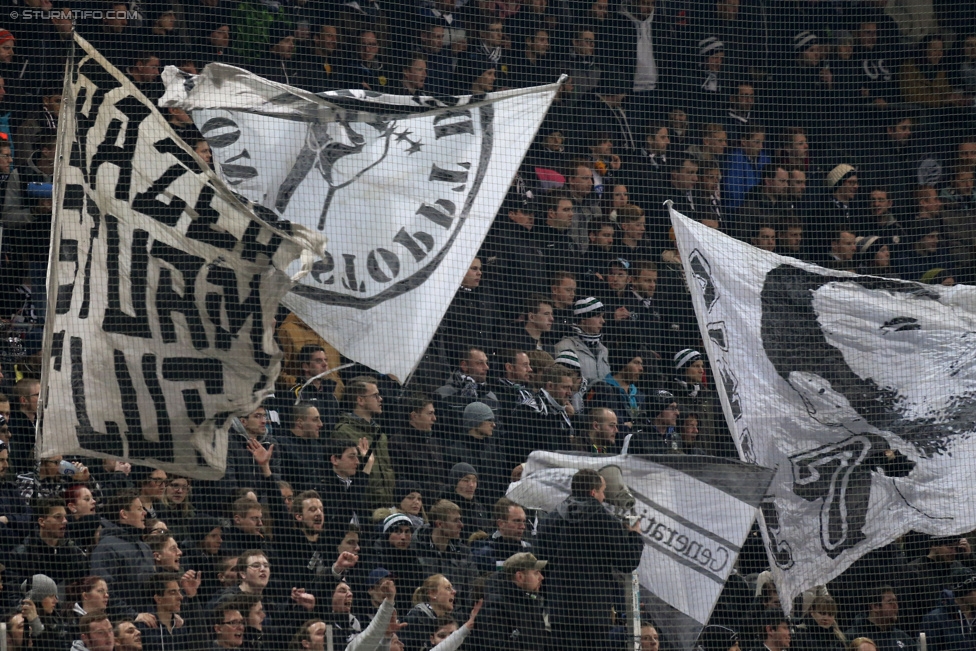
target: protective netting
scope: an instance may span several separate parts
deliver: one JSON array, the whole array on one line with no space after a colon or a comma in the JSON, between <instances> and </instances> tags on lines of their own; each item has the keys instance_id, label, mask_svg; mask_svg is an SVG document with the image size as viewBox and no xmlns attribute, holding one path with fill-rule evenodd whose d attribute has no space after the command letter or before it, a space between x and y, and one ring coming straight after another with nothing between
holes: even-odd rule
<instances>
[{"instance_id":1,"label":"protective netting","mask_svg":"<svg viewBox=\"0 0 976 651\"><path fill-rule=\"evenodd\" d=\"M972 347L976 300L976 12L968 2L705 0L207 0L111 2L20 0L0 14L0 555L6 650L79 651L550 649L841 651L962 651L976 648L976 559L965 534L975 529Z\"/></svg>"}]
</instances>

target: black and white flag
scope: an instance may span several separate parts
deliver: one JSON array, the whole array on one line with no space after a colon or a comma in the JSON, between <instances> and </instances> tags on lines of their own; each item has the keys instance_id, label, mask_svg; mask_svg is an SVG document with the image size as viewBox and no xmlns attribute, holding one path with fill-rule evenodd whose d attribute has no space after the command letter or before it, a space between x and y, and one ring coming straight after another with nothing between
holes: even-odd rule
<instances>
[{"instance_id":1,"label":"black and white flag","mask_svg":"<svg viewBox=\"0 0 976 651\"><path fill-rule=\"evenodd\" d=\"M219 478L224 472L227 444L226 427L233 416L251 411L270 390L280 368L281 354L273 338L274 314L293 282L285 272L314 241L287 224L269 224L270 212L258 217L242 198L233 194L174 133L160 113L133 84L80 37L75 37L79 51L65 83L54 188L54 220L52 234L40 423L40 456L75 454L123 459L198 478Z\"/></svg>"},{"instance_id":2,"label":"black and white flag","mask_svg":"<svg viewBox=\"0 0 976 651\"><path fill-rule=\"evenodd\" d=\"M700 326L725 413L742 459L777 471L761 509L766 546L783 604L790 604L800 591L831 580L869 551L884 546L910 530L937 535L963 534L976 527L971 459L976 455L976 286L942 287L833 271L751 247L672 211L671 217Z\"/></svg>"},{"instance_id":3,"label":"black and white flag","mask_svg":"<svg viewBox=\"0 0 976 651\"><path fill-rule=\"evenodd\" d=\"M570 494L571 479L578 470L586 468L598 471L607 482L605 507L620 518L632 518L640 523L645 546L637 572L642 591L642 605L675 648L691 649L710 616L755 519L758 506L774 473L761 467L711 457L676 455L589 455L534 452L528 458L520 481L510 485L506 497L527 508L554 511Z\"/></svg>"},{"instance_id":4,"label":"black and white flag","mask_svg":"<svg viewBox=\"0 0 976 651\"><path fill-rule=\"evenodd\" d=\"M327 236L327 252L283 302L344 356L405 381L418 363L477 252L557 90L559 84L493 93L481 98L461 97L447 103L427 97L392 96L360 90L314 94L269 81L231 65L209 64L201 75L187 79L173 67L163 72L167 91L159 105L187 109L210 144L222 178L238 192L281 217Z\"/></svg>"}]
</instances>

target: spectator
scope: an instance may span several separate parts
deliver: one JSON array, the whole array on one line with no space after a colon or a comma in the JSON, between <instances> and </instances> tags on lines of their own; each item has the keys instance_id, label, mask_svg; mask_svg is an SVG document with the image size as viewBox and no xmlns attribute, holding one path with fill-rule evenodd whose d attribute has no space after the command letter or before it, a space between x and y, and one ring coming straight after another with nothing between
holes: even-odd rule
<instances>
[{"instance_id":1,"label":"spectator","mask_svg":"<svg viewBox=\"0 0 976 651\"><path fill-rule=\"evenodd\" d=\"M575 420L576 410L572 403L572 399L575 389L575 382L573 373L561 365L554 364L541 371L541 386L538 399L540 403L544 404L548 421L547 433L544 440L540 442L543 449L552 451L570 448L575 435Z\"/></svg>"},{"instance_id":2,"label":"spectator","mask_svg":"<svg viewBox=\"0 0 976 651\"><path fill-rule=\"evenodd\" d=\"M213 630L213 638L212 647L216 649L225 649L229 650L240 649L243 644L246 621L237 606L232 602L221 602L214 607L211 615Z\"/></svg>"},{"instance_id":3,"label":"spectator","mask_svg":"<svg viewBox=\"0 0 976 651\"><path fill-rule=\"evenodd\" d=\"M882 187L876 187L870 191L871 209L873 220L865 229L868 234L883 236L896 246L903 243L907 240L907 231L893 213L893 202L889 197L888 191Z\"/></svg>"},{"instance_id":4,"label":"spectator","mask_svg":"<svg viewBox=\"0 0 976 651\"><path fill-rule=\"evenodd\" d=\"M749 136L749 127L755 127L753 112L755 104L755 87L751 82L742 81L737 86L734 93L729 96L729 109L726 116L725 125L727 134L735 141Z\"/></svg>"},{"instance_id":5,"label":"spectator","mask_svg":"<svg viewBox=\"0 0 976 651\"><path fill-rule=\"evenodd\" d=\"M315 403L303 401L289 408L291 429L279 436L276 452L281 458L281 476L296 490L308 490L316 486L327 477L328 468L326 462L326 442L320 438L320 433L324 426L324 422ZM320 354L324 357L324 351Z\"/></svg>"},{"instance_id":6,"label":"spectator","mask_svg":"<svg viewBox=\"0 0 976 651\"><path fill-rule=\"evenodd\" d=\"M667 177L672 164L669 158L671 151L671 145L669 128L666 121L662 119L650 119L646 131L644 146L639 152L634 165L637 177L642 179L642 187L635 188L634 196L635 202L643 206L648 206L658 198L667 182Z\"/></svg>"},{"instance_id":7,"label":"spectator","mask_svg":"<svg viewBox=\"0 0 976 651\"><path fill-rule=\"evenodd\" d=\"M444 575L436 574L426 578L421 586L416 589L413 594L413 607L406 616L405 620L408 625L402 633L402 639L406 651L421 651L437 628L438 618L449 616L455 609L456 592L450 581Z\"/></svg>"},{"instance_id":8,"label":"spectator","mask_svg":"<svg viewBox=\"0 0 976 651\"><path fill-rule=\"evenodd\" d=\"M162 497L161 503L157 505L157 515L166 522L177 538L181 539L186 536L188 527L195 514L190 498L192 486L189 478L177 475L173 475L168 478Z\"/></svg>"},{"instance_id":9,"label":"spectator","mask_svg":"<svg viewBox=\"0 0 976 651\"><path fill-rule=\"evenodd\" d=\"M11 412L8 421L10 440L8 441L10 456L9 455L10 472L17 475L29 472L34 468L33 448L31 443L35 438L34 432L37 415L38 397L40 393L40 384L38 380L33 378L24 378L17 381L14 389L17 405L17 410Z\"/></svg>"},{"instance_id":10,"label":"spectator","mask_svg":"<svg viewBox=\"0 0 976 651\"><path fill-rule=\"evenodd\" d=\"M555 351L550 341L550 334L554 325L553 307L549 299L540 294L528 297L525 302L524 323L516 323L501 333L499 344L499 348L511 348L522 351L537 350L543 350L551 354ZM506 365L506 376L509 371Z\"/></svg>"},{"instance_id":11,"label":"spectator","mask_svg":"<svg viewBox=\"0 0 976 651\"><path fill-rule=\"evenodd\" d=\"M431 344L428 348L427 359L435 366L426 372L435 376L439 382L451 372L450 365L458 359L471 347L484 348L494 337L494 324L499 316L497 308L488 291L482 284L483 274L482 260L476 256L471 262L452 303L444 316Z\"/></svg>"},{"instance_id":12,"label":"spectator","mask_svg":"<svg viewBox=\"0 0 976 651\"><path fill-rule=\"evenodd\" d=\"M614 16L613 33L618 42L611 55L612 66L621 79L622 85L634 94L634 104L638 107L639 117L646 117L653 99L661 95L654 93L661 81L659 58L663 41L663 21L660 16L660 12L655 13L655 0L631 0L621 4L618 14ZM655 56L655 44L658 49Z\"/></svg>"},{"instance_id":13,"label":"spectator","mask_svg":"<svg viewBox=\"0 0 976 651\"><path fill-rule=\"evenodd\" d=\"M91 572L106 581L118 607L125 616L135 618L136 606L140 601L143 589L138 579L154 572L154 561L152 551L141 537L145 528L146 515L139 495L136 491L122 490L107 502L106 515L115 519L106 527L102 537L91 556Z\"/></svg>"},{"instance_id":14,"label":"spectator","mask_svg":"<svg viewBox=\"0 0 976 651\"><path fill-rule=\"evenodd\" d=\"M585 290L594 293L602 289L602 282L608 266L614 258L615 246L614 248L615 225L608 216L595 220L591 220L588 229L588 234L589 245L583 262ZM612 213L614 218L618 218L618 213L616 209ZM621 206L620 210L626 209L628 206ZM567 321L567 326L571 325L571 321ZM574 299L575 297L575 281L574 283ZM569 334L568 329L564 334ZM571 307L571 301L567 307Z\"/></svg>"},{"instance_id":15,"label":"spectator","mask_svg":"<svg viewBox=\"0 0 976 651\"><path fill-rule=\"evenodd\" d=\"M611 365L613 372L591 386L593 393L589 403L591 407L605 407L613 411L616 416L615 421L620 424L620 430L625 434L630 433L635 426L639 426L644 418L644 403L647 396L638 388L644 371L643 355L631 350L624 350L614 354ZM613 449L613 441L608 446ZM605 444L596 447L605 448ZM610 451L601 448L601 452Z\"/></svg>"},{"instance_id":16,"label":"spectator","mask_svg":"<svg viewBox=\"0 0 976 651\"><path fill-rule=\"evenodd\" d=\"M263 549L270 546L270 542L266 539L264 529L264 507L257 501L248 497L241 497L232 504L232 524L223 533L223 540L222 549L225 554L233 554L238 555L249 549Z\"/></svg>"},{"instance_id":17,"label":"spectator","mask_svg":"<svg viewBox=\"0 0 976 651\"><path fill-rule=\"evenodd\" d=\"M426 577L433 574L444 575L455 587L465 600L470 596L469 592L475 572L475 566L470 557L470 549L464 541L463 534L465 526L461 507L452 501L442 498L429 511L431 526L420 530L414 541L417 557Z\"/></svg>"},{"instance_id":18,"label":"spectator","mask_svg":"<svg viewBox=\"0 0 976 651\"><path fill-rule=\"evenodd\" d=\"M464 524L461 533L461 539L468 540L477 531L487 532L490 526L488 512L484 505L475 496L478 491L479 483L478 471L471 464L464 462L459 462L452 467L442 495L445 499L450 500L457 504L461 510L462 520Z\"/></svg>"},{"instance_id":19,"label":"spectator","mask_svg":"<svg viewBox=\"0 0 976 651\"><path fill-rule=\"evenodd\" d=\"M886 238L876 235L857 237L857 253L854 259L857 273L892 278L899 277L894 271L892 263L891 248Z\"/></svg>"},{"instance_id":20,"label":"spectator","mask_svg":"<svg viewBox=\"0 0 976 651\"><path fill-rule=\"evenodd\" d=\"M565 338L556 345L557 356L565 351L572 351L579 359L581 376L590 384L605 377L610 371L607 348L601 341L603 328L605 323L603 303L592 296L578 300L574 305L574 315L577 325L573 326L573 335Z\"/></svg>"},{"instance_id":21,"label":"spectator","mask_svg":"<svg viewBox=\"0 0 976 651\"><path fill-rule=\"evenodd\" d=\"M897 626L899 610L899 601L893 588L889 586L882 586L872 592L867 603L867 612L855 622L852 628L845 632L846 637L854 641L858 638L868 638L874 642L878 651L893 651L913 648L913 641L909 635Z\"/></svg>"},{"instance_id":22,"label":"spectator","mask_svg":"<svg viewBox=\"0 0 976 651\"><path fill-rule=\"evenodd\" d=\"M406 590L420 586L424 579L424 570L418 558L416 548L412 546L414 527L412 520L404 514L396 513L387 517L378 528L379 533L370 552L367 566L373 569L381 567L392 573L401 589Z\"/></svg>"},{"instance_id":23,"label":"spectator","mask_svg":"<svg viewBox=\"0 0 976 651\"><path fill-rule=\"evenodd\" d=\"M475 648L487 650L504 648L530 650L550 648L552 637L546 601L540 593L544 577L541 571L546 568L547 561L537 559L531 552L521 552L508 557L501 566L501 571L491 577L486 588L487 595L484 613L481 618L481 629L475 639Z\"/></svg>"},{"instance_id":24,"label":"spectator","mask_svg":"<svg viewBox=\"0 0 976 651\"><path fill-rule=\"evenodd\" d=\"M344 67L340 82L344 88L352 88L370 90L377 92L386 92L387 86L391 86L388 72L384 62L385 53L381 53L381 47L376 33L372 30L366 30L359 33L356 39L356 45L355 54Z\"/></svg>"},{"instance_id":25,"label":"spectator","mask_svg":"<svg viewBox=\"0 0 976 651\"><path fill-rule=\"evenodd\" d=\"M597 60L596 54L596 35L591 29L579 29L575 33L571 43L572 49L569 56L567 73L572 77L576 92L583 96L589 95L600 86L603 68Z\"/></svg>"},{"instance_id":26,"label":"spectator","mask_svg":"<svg viewBox=\"0 0 976 651\"><path fill-rule=\"evenodd\" d=\"M398 482L395 496L396 506L391 509L380 509L373 513L373 522L380 521L392 513L401 513L407 515L417 529L428 524L423 502L423 493L419 485L407 482ZM382 517L377 516L382 513Z\"/></svg>"},{"instance_id":27,"label":"spectator","mask_svg":"<svg viewBox=\"0 0 976 651\"><path fill-rule=\"evenodd\" d=\"M165 492L165 487L168 481L168 477L165 471L158 469L145 468L147 469L138 469L136 472L139 491L139 497L146 512L147 518L157 518L157 514L153 504L160 504Z\"/></svg>"},{"instance_id":28,"label":"spectator","mask_svg":"<svg viewBox=\"0 0 976 651\"><path fill-rule=\"evenodd\" d=\"M680 414L692 413L697 414L698 442L715 454L722 456L734 456L734 450L731 446L731 440L726 433L716 415L716 397L714 391L705 381L705 358L699 351L692 349L684 349L675 354L673 359L674 369L672 392L677 401Z\"/></svg>"},{"instance_id":29,"label":"spectator","mask_svg":"<svg viewBox=\"0 0 976 651\"><path fill-rule=\"evenodd\" d=\"M739 147L733 150L723 171L723 183L722 192L725 202L725 212L732 213L741 206L750 190L759 184L761 172L770 161L769 157L763 149L765 141L765 129L755 124L751 124L741 130L742 136Z\"/></svg>"},{"instance_id":30,"label":"spectator","mask_svg":"<svg viewBox=\"0 0 976 651\"><path fill-rule=\"evenodd\" d=\"M115 642L112 625L105 611L96 611L82 617L79 624L80 638L74 641L71 646L72 651L114 651Z\"/></svg>"},{"instance_id":31,"label":"spectator","mask_svg":"<svg viewBox=\"0 0 976 651\"><path fill-rule=\"evenodd\" d=\"M569 196L560 192L554 192L546 197L546 223L536 228L536 233L545 258L546 274L550 276L558 271L568 271L575 273L580 251L576 230L581 227L585 228L585 221L588 217L577 214L577 203ZM580 163L575 174L577 179L592 179L592 174L589 168ZM586 181L579 181L585 185Z\"/></svg>"},{"instance_id":32,"label":"spectator","mask_svg":"<svg viewBox=\"0 0 976 651\"><path fill-rule=\"evenodd\" d=\"M66 628L66 623L57 608L59 601L57 587L53 579L44 574L35 574L26 579L20 586L25 597L20 604L20 612L23 617L24 623L30 630L30 647L39 651L61 651L68 645L69 638Z\"/></svg>"},{"instance_id":33,"label":"spectator","mask_svg":"<svg viewBox=\"0 0 976 651\"><path fill-rule=\"evenodd\" d=\"M955 578L964 568L957 559L960 537L945 536L947 537L932 537L929 542L927 554L909 563L909 569L912 573L912 586L913 590L911 606L906 618L906 628L914 634L924 616L942 603L942 591L950 588L958 582Z\"/></svg>"},{"instance_id":34,"label":"spectator","mask_svg":"<svg viewBox=\"0 0 976 651\"><path fill-rule=\"evenodd\" d=\"M419 40L420 50L427 58L427 77L425 81L425 90L431 94L446 95L452 92L451 79L454 66L454 58L450 51L450 45L445 43L445 26L434 21L429 21L421 24Z\"/></svg>"},{"instance_id":35,"label":"spectator","mask_svg":"<svg viewBox=\"0 0 976 651\"><path fill-rule=\"evenodd\" d=\"M186 554L186 565L197 570L198 574L202 579L201 586L199 590L200 598L205 603L213 599L221 588L218 577L222 543L222 526L220 520L206 515L199 515L191 519L187 525L184 546Z\"/></svg>"},{"instance_id":36,"label":"spectator","mask_svg":"<svg viewBox=\"0 0 976 651\"><path fill-rule=\"evenodd\" d=\"M934 651L959 651L972 648L973 640L971 626L966 625L973 620L973 610L976 605L976 576L968 570L957 577L958 582L952 586L952 601L946 599L943 604L926 614L922 621L921 632L925 633L927 646Z\"/></svg>"},{"instance_id":37,"label":"spectator","mask_svg":"<svg viewBox=\"0 0 976 651\"><path fill-rule=\"evenodd\" d=\"M494 409L499 408L499 401L487 384L489 368L488 358L484 351L472 346L463 355L456 370L447 384L437 389L436 393L443 408L437 410L444 414L448 427L460 425L461 415L468 403L479 401Z\"/></svg>"},{"instance_id":38,"label":"spectator","mask_svg":"<svg viewBox=\"0 0 976 651\"><path fill-rule=\"evenodd\" d=\"M388 438L374 419L383 413L383 399L380 394L376 379L368 376L358 376L350 381L346 387L345 398L350 411L341 415L333 435L333 440L344 440L358 446L363 438L367 439L369 449L376 458L366 491L366 503L369 510L392 504L394 481L394 472L390 458Z\"/></svg>"},{"instance_id":39,"label":"spectator","mask_svg":"<svg viewBox=\"0 0 976 651\"><path fill-rule=\"evenodd\" d=\"M595 407L590 410L589 417L589 428L587 432L587 441L576 441L576 447L581 451L599 454L615 454L620 452L620 448L617 444L616 438L618 431L618 418L612 409L605 407Z\"/></svg>"},{"instance_id":40,"label":"spectator","mask_svg":"<svg viewBox=\"0 0 976 651\"><path fill-rule=\"evenodd\" d=\"M535 86L552 83L557 80L559 76L556 58L551 50L550 35L549 30L539 27L525 38L524 56L514 63L515 70L511 85L518 88Z\"/></svg>"},{"instance_id":41,"label":"spectator","mask_svg":"<svg viewBox=\"0 0 976 651\"><path fill-rule=\"evenodd\" d=\"M60 497L41 497L34 500L32 509L37 527L15 548L7 560L9 566L8 577L16 584L28 580L35 575L44 574L60 585L65 585L81 578L88 574L88 561L72 540L66 538L67 520L65 504Z\"/></svg>"},{"instance_id":42,"label":"spectator","mask_svg":"<svg viewBox=\"0 0 976 651\"><path fill-rule=\"evenodd\" d=\"M127 619L116 624L114 628L114 633L115 651L142 651L141 633L135 624Z\"/></svg>"},{"instance_id":43,"label":"spectator","mask_svg":"<svg viewBox=\"0 0 976 651\"><path fill-rule=\"evenodd\" d=\"M766 609L760 618L760 636L763 641L763 647L769 651L784 651L791 647L791 638L790 619L781 612L775 609Z\"/></svg>"},{"instance_id":44,"label":"spectator","mask_svg":"<svg viewBox=\"0 0 976 651\"><path fill-rule=\"evenodd\" d=\"M667 197L674 202L674 209L689 217L696 219L700 218L699 213L704 207L699 203L697 191L699 166L696 160L692 158L684 158L671 172Z\"/></svg>"},{"instance_id":45,"label":"spectator","mask_svg":"<svg viewBox=\"0 0 976 651\"><path fill-rule=\"evenodd\" d=\"M553 329L550 334L552 339L557 341L571 332L570 327L574 321L572 313L577 287L576 276L568 271L557 271L552 277L549 287L554 322Z\"/></svg>"},{"instance_id":46,"label":"spectator","mask_svg":"<svg viewBox=\"0 0 976 651\"><path fill-rule=\"evenodd\" d=\"M392 461L398 487L404 485L418 485L424 495L434 495L440 488L439 478L444 476L447 470L441 438L433 434L433 429L437 420L436 410L432 399L422 394L412 394L403 401L403 410L406 414L406 423L396 432L390 443Z\"/></svg>"},{"instance_id":47,"label":"spectator","mask_svg":"<svg viewBox=\"0 0 976 651\"><path fill-rule=\"evenodd\" d=\"M192 642L190 633L193 629L189 626L181 625L181 613L184 596L180 581L180 576L177 572L165 571L152 576L149 581L149 591L155 606L151 612L155 616L156 626L150 627L140 622L136 624L139 631L144 651L163 651L169 649L176 651L185 651L189 649Z\"/></svg>"},{"instance_id":48,"label":"spectator","mask_svg":"<svg viewBox=\"0 0 976 651\"><path fill-rule=\"evenodd\" d=\"M9 472L9 448L6 443L0 440L0 551L6 552L15 545L20 543L28 534L31 524L31 510L21 496L18 485L13 481L12 473Z\"/></svg>"},{"instance_id":49,"label":"spectator","mask_svg":"<svg viewBox=\"0 0 976 651\"><path fill-rule=\"evenodd\" d=\"M365 522L368 518L368 512L365 501L366 489L376 460L375 455L368 455L368 443L362 439L357 445L345 439L331 441L329 456L332 471L324 477L319 489L322 496L322 502L332 523ZM362 457L367 459L360 474L359 467Z\"/></svg>"},{"instance_id":50,"label":"spectator","mask_svg":"<svg viewBox=\"0 0 976 651\"><path fill-rule=\"evenodd\" d=\"M857 169L847 164L841 164L836 166L826 175L825 182L829 194L823 206L820 231L810 234L815 237L814 244L826 244L824 236L828 234L833 235L840 230L848 231L856 235L864 221L862 207L858 196L859 182Z\"/></svg>"},{"instance_id":51,"label":"spectator","mask_svg":"<svg viewBox=\"0 0 976 651\"><path fill-rule=\"evenodd\" d=\"M86 467L79 462L67 462L60 454L52 457L41 458L38 463L36 472L25 473L18 477L19 488L21 496L26 502L38 497L56 497L62 495L70 485L80 481L85 482L89 480L90 475Z\"/></svg>"},{"instance_id":52,"label":"spectator","mask_svg":"<svg viewBox=\"0 0 976 651\"><path fill-rule=\"evenodd\" d=\"M785 167L777 165L767 165L761 173L761 184L750 190L736 214L735 232L740 239L744 239L756 231L758 224L776 225L795 216L791 205L788 199L789 173Z\"/></svg>"},{"instance_id":53,"label":"spectator","mask_svg":"<svg viewBox=\"0 0 976 651\"><path fill-rule=\"evenodd\" d=\"M634 433L629 440L628 451L632 454L658 454L676 452L680 450L680 439L676 430L678 417L680 413L678 403L673 394L665 390L655 390L648 395L647 402L648 427L645 431Z\"/></svg>"},{"instance_id":54,"label":"spectator","mask_svg":"<svg viewBox=\"0 0 976 651\"><path fill-rule=\"evenodd\" d=\"M837 614L837 606L832 597L828 595L822 595L814 598L809 611L797 628L796 635L792 641L791 648L800 651L820 650L825 651L844 651L847 647L847 639L837 626L836 618Z\"/></svg>"},{"instance_id":55,"label":"spectator","mask_svg":"<svg viewBox=\"0 0 976 651\"><path fill-rule=\"evenodd\" d=\"M495 502L492 513L497 528L488 538L472 543L472 555L478 572L482 574L492 573L502 565L503 561L514 554L531 551L532 545L525 537L527 519L525 511L521 506L504 497Z\"/></svg>"},{"instance_id":56,"label":"spectator","mask_svg":"<svg viewBox=\"0 0 976 651\"><path fill-rule=\"evenodd\" d=\"M904 100L930 108L939 108L954 104L962 105L965 101L964 96L950 85L948 68L944 62L944 40L939 34L930 34L921 40L914 56L908 59L903 63L899 72L899 82Z\"/></svg>"},{"instance_id":57,"label":"spectator","mask_svg":"<svg viewBox=\"0 0 976 651\"><path fill-rule=\"evenodd\" d=\"M854 233L847 230L838 230L835 234L831 241L830 250L830 256L825 262L825 266L832 269L852 272L856 272L856 265L854 260L854 256L857 249L856 237Z\"/></svg>"},{"instance_id":58,"label":"spectator","mask_svg":"<svg viewBox=\"0 0 976 651\"><path fill-rule=\"evenodd\" d=\"M297 383L289 393L289 398L294 397L295 402L307 402L315 406L322 421L322 427L327 431L331 431L335 426L340 409L339 400L341 393L337 380L338 376L334 373L328 373L330 366L327 353L323 347L315 343L303 345L298 353L297 360L301 369L301 375L297 379Z\"/></svg>"},{"instance_id":59,"label":"spectator","mask_svg":"<svg viewBox=\"0 0 976 651\"><path fill-rule=\"evenodd\" d=\"M631 572L638 565L644 547L638 524L627 528L604 509L606 482L596 471L585 469L577 472L573 477L570 497L540 523L538 538L533 552L548 561L549 590L553 634L566 648L591 649L607 649L610 624L610 606L615 600L619 584L613 578L613 571Z\"/></svg>"},{"instance_id":60,"label":"spectator","mask_svg":"<svg viewBox=\"0 0 976 651\"><path fill-rule=\"evenodd\" d=\"M493 438L496 422L494 411L487 404L475 401L465 407L462 424L464 434L456 438L445 453L445 461L453 467L460 463L466 463L477 467L484 493L491 495L501 492L507 481L511 468L506 468L506 451L499 449L499 445ZM452 485L449 492L455 492Z\"/></svg>"}]
</instances>

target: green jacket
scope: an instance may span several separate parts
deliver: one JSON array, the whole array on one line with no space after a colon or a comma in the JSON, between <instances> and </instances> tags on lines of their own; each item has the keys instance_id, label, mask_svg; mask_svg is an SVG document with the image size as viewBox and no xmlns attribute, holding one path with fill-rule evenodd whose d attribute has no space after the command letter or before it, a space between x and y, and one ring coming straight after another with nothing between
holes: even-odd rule
<instances>
[{"instance_id":1,"label":"green jacket","mask_svg":"<svg viewBox=\"0 0 976 651\"><path fill-rule=\"evenodd\" d=\"M375 460L366 491L367 506L372 510L379 508L387 508L393 505L395 480L393 467L390 456L388 439L376 423L367 421L351 413L346 413L341 416L333 433L333 440L345 440L355 444L365 436L368 440Z\"/></svg>"}]
</instances>

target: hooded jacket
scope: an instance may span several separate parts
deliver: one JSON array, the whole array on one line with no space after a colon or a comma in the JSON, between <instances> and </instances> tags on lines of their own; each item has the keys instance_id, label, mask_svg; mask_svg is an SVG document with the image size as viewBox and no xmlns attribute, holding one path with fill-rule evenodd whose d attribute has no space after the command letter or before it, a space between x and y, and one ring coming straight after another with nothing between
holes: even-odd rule
<instances>
[{"instance_id":1,"label":"hooded jacket","mask_svg":"<svg viewBox=\"0 0 976 651\"><path fill-rule=\"evenodd\" d=\"M582 625L609 626L612 605L616 600L619 587L613 576L613 571L629 573L638 566L644 546L642 537L639 533L627 531L620 520L611 515L598 500L590 496L580 498L569 496L556 510L545 517L540 524L534 552L537 557L548 561L546 572L547 594L551 596L553 611Z\"/></svg>"},{"instance_id":2,"label":"hooded jacket","mask_svg":"<svg viewBox=\"0 0 976 651\"><path fill-rule=\"evenodd\" d=\"M143 530L127 526L112 524L105 528L99 543L91 554L91 573L104 579L108 585L114 606L123 606L124 613L133 618L136 614L136 607L145 588L137 578L154 574L154 563L152 551L142 539Z\"/></svg>"},{"instance_id":3,"label":"hooded jacket","mask_svg":"<svg viewBox=\"0 0 976 651\"><path fill-rule=\"evenodd\" d=\"M496 572L487 583L484 610L477 622L478 635L474 638L475 648L484 651L545 651L551 648L552 640L546 602L541 594L527 592L517 587L510 573Z\"/></svg>"}]
</instances>

